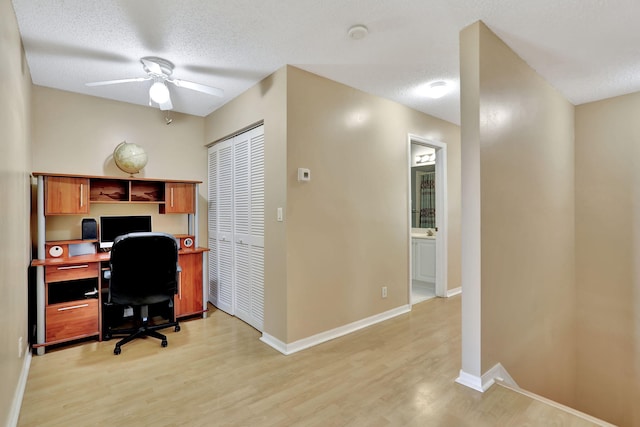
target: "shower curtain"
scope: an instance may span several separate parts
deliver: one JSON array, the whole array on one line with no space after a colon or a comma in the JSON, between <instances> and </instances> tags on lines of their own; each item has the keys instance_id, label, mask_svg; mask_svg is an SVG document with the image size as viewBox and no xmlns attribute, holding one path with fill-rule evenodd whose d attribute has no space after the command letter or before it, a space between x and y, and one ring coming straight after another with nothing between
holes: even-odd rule
<instances>
[{"instance_id":1,"label":"shower curtain","mask_svg":"<svg viewBox=\"0 0 640 427\"><path fill-rule=\"evenodd\" d=\"M436 228L435 219L435 172L427 172L421 177L420 190L420 228Z\"/></svg>"}]
</instances>

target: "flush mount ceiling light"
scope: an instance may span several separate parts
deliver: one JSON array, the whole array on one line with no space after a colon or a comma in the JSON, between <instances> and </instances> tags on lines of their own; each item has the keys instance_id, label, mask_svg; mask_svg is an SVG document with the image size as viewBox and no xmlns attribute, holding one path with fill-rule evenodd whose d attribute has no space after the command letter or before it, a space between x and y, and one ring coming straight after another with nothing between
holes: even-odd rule
<instances>
[{"instance_id":1,"label":"flush mount ceiling light","mask_svg":"<svg viewBox=\"0 0 640 427\"><path fill-rule=\"evenodd\" d=\"M449 92L449 88L447 82L443 81L437 81L431 83L427 85L426 90L426 96L431 97L429 98L437 99L442 97Z\"/></svg>"},{"instance_id":2,"label":"flush mount ceiling light","mask_svg":"<svg viewBox=\"0 0 640 427\"><path fill-rule=\"evenodd\" d=\"M362 25L355 25L351 27L350 27L348 31L348 34L351 39L358 40L362 39L368 35L368 29L366 26Z\"/></svg>"}]
</instances>

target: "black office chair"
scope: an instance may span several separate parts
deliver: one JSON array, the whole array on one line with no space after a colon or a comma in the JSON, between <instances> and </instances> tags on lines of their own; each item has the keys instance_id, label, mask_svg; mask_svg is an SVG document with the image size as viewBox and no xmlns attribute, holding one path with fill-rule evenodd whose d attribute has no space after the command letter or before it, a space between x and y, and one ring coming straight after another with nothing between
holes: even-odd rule
<instances>
[{"instance_id":1,"label":"black office chair","mask_svg":"<svg viewBox=\"0 0 640 427\"><path fill-rule=\"evenodd\" d=\"M114 346L114 354L120 354L122 345L136 338L150 336L161 340L162 347L169 345L165 335L155 332L159 329L173 326L176 332L180 330L179 323L175 321L174 300L178 285L178 247L176 239L170 234L150 232L137 232L120 236L115 239L110 253L110 271L106 278L110 279L107 305L129 306L133 307L135 327L120 329L107 328L104 338L109 339L114 335L128 334ZM149 323L149 305L164 308L170 321L153 325Z\"/></svg>"}]
</instances>

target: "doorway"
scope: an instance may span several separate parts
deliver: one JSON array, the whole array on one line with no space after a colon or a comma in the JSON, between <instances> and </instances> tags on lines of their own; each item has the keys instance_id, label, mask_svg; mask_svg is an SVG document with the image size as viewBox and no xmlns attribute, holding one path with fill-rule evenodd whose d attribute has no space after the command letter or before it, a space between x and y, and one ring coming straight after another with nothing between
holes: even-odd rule
<instances>
[{"instance_id":1,"label":"doorway","mask_svg":"<svg viewBox=\"0 0 640 427\"><path fill-rule=\"evenodd\" d=\"M408 142L409 162L409 251L410 255L409 272L409 286L410 304L412 305L433 297L447 297L447 291L447 160L446 144L409 134Z\"/></svg>"}]
</instances>

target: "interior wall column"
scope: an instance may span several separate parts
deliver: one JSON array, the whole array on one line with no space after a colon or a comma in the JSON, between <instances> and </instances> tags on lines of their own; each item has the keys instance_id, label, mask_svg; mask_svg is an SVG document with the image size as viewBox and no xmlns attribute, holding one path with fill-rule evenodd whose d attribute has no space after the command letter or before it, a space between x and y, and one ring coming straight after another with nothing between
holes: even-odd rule
<instances>
[{"instance_id":1,"label":"interior wall column","mask_svg":"<svg viewBox=\"0 0 640 427\"><path fill-rule=\"evenodd\" d=\"M461 93L461 155L462 213L461 217L462 253L461 263L462 269L462 363L460 375L455 381L483 392L482 380L481 353L481 207L480 142L480 105L479 28L477 23L464 29L460 35Z\"/></svg>"}]
</instances>

